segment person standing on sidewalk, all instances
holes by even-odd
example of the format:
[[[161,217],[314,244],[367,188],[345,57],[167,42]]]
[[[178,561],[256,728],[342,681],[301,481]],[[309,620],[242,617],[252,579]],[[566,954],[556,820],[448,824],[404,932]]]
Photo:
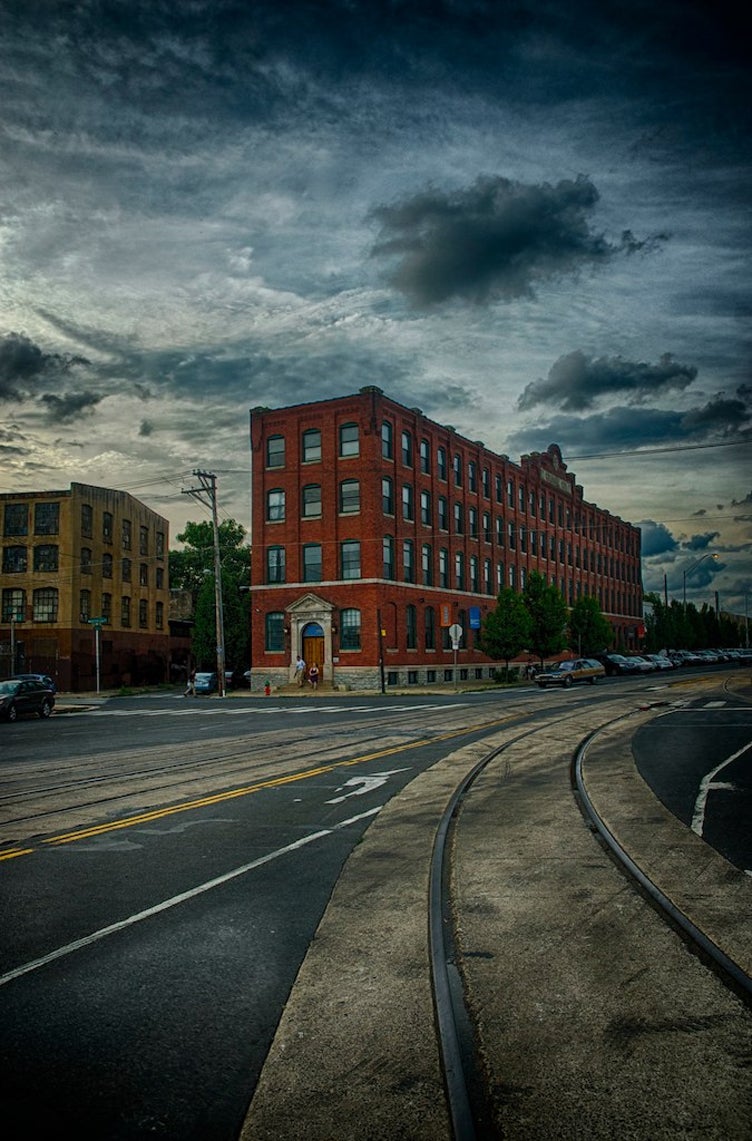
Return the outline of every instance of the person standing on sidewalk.
[[[310,668],[308,674],[308,679],[314,691],[316,691],[319,678],[319,669],[315,662],[314,662]]]
[[[187,687],[183,697],[192,696],[196,697],[196,690],[195,686],[196,676],[196,671],[194,667],[189,673]]]
[[[301,655],[298,655],[295,668],[294,678],[298,686],[302,687],[305,678],[306,670],[306,664]]]

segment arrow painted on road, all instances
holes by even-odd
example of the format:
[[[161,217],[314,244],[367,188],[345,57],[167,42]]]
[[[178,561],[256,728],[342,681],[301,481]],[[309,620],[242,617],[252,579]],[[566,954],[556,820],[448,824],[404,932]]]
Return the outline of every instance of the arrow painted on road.
[[[367,775],[353,777],[337,789],[338,792],[347,788],[351,790],[341,795],[325,802],[333,805],[339,803],[350,797],[364,794],[382,786],[390,776],[407,770],[407,768],[400,769]]]

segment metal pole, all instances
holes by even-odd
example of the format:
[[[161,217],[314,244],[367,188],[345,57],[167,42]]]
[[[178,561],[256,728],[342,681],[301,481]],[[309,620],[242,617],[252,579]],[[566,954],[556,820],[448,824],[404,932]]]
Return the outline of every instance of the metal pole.
[[[377,612],[379,659],[381,690],[383,695],[385,692],[385,677],[383,651],[383,635],[380,608]]]
[[[221,577],[221,560],[220,555],[216,495],[216,478],[213,474],[211,478],[212,492],[212,515],[214,539],[215,595],[215,605],[217,645],[218,693],[220,697],[225,697],[225,659],[223,605]]]

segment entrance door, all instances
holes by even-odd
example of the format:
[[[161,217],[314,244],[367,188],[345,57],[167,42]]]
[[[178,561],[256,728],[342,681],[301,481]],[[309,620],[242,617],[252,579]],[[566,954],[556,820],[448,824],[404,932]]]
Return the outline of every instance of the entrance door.
[[[309,623],[302,632],[302,654],[308,669],[315,662],[319,670],[319,682],[323,681],[324,663],[324,639],[323,630],[318,623]]]

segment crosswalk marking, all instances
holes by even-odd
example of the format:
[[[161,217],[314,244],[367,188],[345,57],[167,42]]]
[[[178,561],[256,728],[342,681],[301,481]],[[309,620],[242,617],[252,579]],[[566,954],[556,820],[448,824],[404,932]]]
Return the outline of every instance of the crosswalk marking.
[[[303,715],[313,712],[320,714],[358,713],[385,714],[415,710],[428,711],[437,709],[446,710],[465,707],[468,703],[458,702],[447,705],[443,704],[385,706],[381,707],[336,705],[329,706],[315,705],[308,703],[303,706],[263,706],[231,709],[226,707],[220,708],[196,707],[159,710],[130,709],[126,710],[107,709],[85,710],[77,716],[100,717],[133,717],[146,718],[150,717],[239,716],[262,716],[280,713],[298,715]]]

